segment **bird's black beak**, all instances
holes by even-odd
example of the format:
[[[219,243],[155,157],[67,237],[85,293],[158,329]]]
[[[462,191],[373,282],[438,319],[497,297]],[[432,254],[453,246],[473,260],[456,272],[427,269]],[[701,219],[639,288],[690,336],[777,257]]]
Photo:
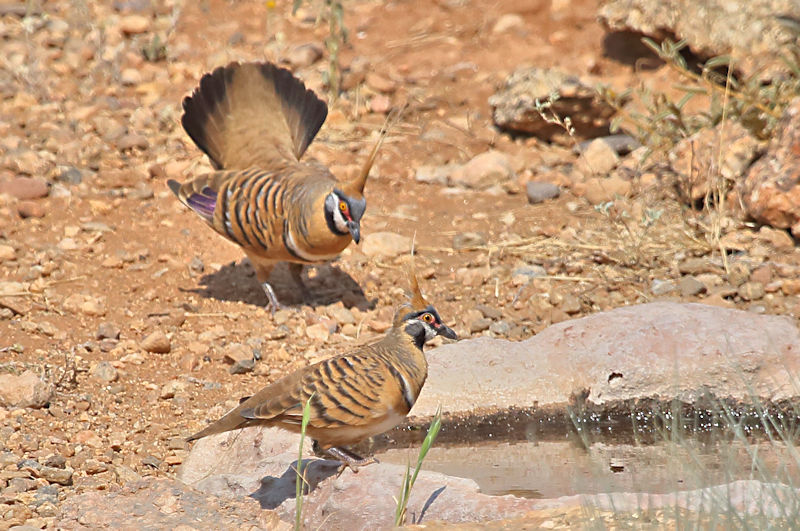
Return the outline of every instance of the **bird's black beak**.
[[[353,240],[357,245],[360,241],[360,224],[356,221],[351,220],[346,222],[347,229],[351,234]]]
[[[444,324],[440,324],[436,329],[437,335],[441,335],[448,339],[457,340],[458,338],[456,333],[450,328]]]

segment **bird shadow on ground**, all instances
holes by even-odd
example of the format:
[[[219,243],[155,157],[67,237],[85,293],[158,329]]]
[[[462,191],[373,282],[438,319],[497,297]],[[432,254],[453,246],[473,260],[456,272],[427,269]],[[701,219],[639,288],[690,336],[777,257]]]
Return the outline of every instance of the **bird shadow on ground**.
[[[279,301],[289,306],[302,305],[328,305],[340,301],[348,308],[355,307],[364,311],[375,308],[376,300],[368,300],[361,288],[351,276],[337,267],[331,265],[305,266],[303,274],[304,282],[311,297],[304,300],[289,271],[287,263],[279,263],[272,272],[269,279]],[[218,271],[200,276],[199,283],[202,287],[185,290],[205,298],[211,298],[224,301],[241,302],[257,306],[266,306],[268,301],[249,261],[245,259],[239,262],[232,262],[221,267]]]
[[[279,507],[285,500],[296,497],[296,473],[297,461],[294,461],[280,477],[270,476],[262,477],[260,488],[248,496],[257,500],[263,509],[273,510]],[[323,459],[303,459],[303,471],[308,487],[306,492],[310,493],[324,480],[337,474],[341,465],[339,461]]]

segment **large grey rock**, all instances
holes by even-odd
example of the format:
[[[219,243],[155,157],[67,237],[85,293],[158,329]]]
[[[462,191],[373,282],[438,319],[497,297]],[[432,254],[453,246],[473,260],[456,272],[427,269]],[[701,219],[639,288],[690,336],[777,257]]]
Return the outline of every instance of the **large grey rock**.
[[[592,137],[607,134],[609,121],[615,110],[599,99],[595,90],[586,82],[578,78],[553,69],[531,68],[521,68],[511,74],[498,92],[489,98],[494,123],[502,129],[530,134],[544,138],[549,138],[556,134],[566,134],[562,127],[547,122],[536,109],[536,101],[546,103],[553,93],[559,97],[544,114],[549,117],[553,112],[562,119],[569,117],[577,135],[585,137]]]
[[[648,398],[668,400],[676,398],[690,403],[710,393],[718,397],[752,401],[751,392],[768,403],[798,397],[797,379],[800,366],[800,334],[790,319],[704,305],[662,302],[625,307],[553,325],[534,337],[521,342],[482,338],[445,345],[430,352],[428,379],[410,415],[422,421],[433,415],[439,403],[445,412],[468,414],[475,411],[490,412],[514,408],[549,407],[562,409],[580,397],[593,404],[611,407],[617,402]]]
[[[784,21],[781,16],[796,17],[800,9],[797,0],[709,0],[701,2],[682,0],[609,0],[600,8],[599,19],[613,31],[634,31],[661,40],[668,37],[672,39],[686,39],[693,52],[706,56],[729,54],[736,60],[735,68],[747,74],[756,74],[759,66],[766,66],[765,71],[757,73],[765,79],[786,68],[780,58],[790,44],[797,43],[798,35],[790,20]]]

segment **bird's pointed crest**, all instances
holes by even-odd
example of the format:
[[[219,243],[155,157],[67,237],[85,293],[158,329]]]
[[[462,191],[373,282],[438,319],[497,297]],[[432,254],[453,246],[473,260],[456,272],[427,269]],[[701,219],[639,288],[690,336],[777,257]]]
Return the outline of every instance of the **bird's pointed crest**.
[[[407,313],[409,309],[412,311],[421,311],[427,308],[431,304],[423,297],[416,274],[414,258],[414,250],[416,234],[415,232],[412,242],[411,255],[406,271],[408,276],[411,293],[409,302],[405,303],[399,308],[394,317],[394,325],[397,326],[401,325],[403,315]]]
[[[343,191],[349,195],[357,197],[363,195],[364,188],[371,169],[376,159],[379,150],[387,135],[390,128],[398,122],[406,106],[388,115],[381,129],[378,139],[372,149],[360,172],[353,180],[346,183],[342,186]]]

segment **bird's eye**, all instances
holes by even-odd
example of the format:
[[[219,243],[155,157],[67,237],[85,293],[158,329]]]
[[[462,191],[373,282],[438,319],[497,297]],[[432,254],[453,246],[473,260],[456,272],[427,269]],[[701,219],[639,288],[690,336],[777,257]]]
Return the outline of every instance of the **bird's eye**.
[[[339,207],[340,211],[345,212],[347,211],[347,203],[343,201],[342,200],[339,204]]]
[[[434,322],[434,318],[432,314],[428,313],[424,314],[423,314],[422,318],[425,322],[430,323]]]

